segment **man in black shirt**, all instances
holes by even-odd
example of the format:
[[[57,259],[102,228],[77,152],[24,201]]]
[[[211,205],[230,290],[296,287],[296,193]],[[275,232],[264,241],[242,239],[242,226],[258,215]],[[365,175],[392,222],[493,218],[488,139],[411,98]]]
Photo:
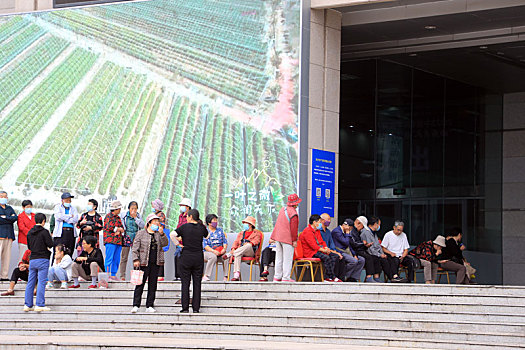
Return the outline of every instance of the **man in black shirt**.
[[[47,278],[51,253],[50,249],[54,246],[50,233],[44,226],[46,221],[46,216],[40,212],[35,215],[36,225],[29,231],[27,236],[28,248],[31,252],[29,267],[29,276],[25,294],[25,305],[23,310],[26,312],[33,310],[39,312],[51,310],[45,306],[45,286]],[[33,293],[38,278],[36,303],[36,307],[33,306]]]
[[[200,309],[201,299],[201,284],[204,261],[204,257],[202,247],[203,241],[208,235],[208,231],[199,218],[199,210],[193,209],[188,212],[187,223],[181,226],[175,230],[173,237],[180,242],[182,246],[181,259],[181,268],[180,270],[182,283],[181,288],[182,309],[181,313],[189,313],[189,289],[191,280],[193,277],[193,292],[192,305],[193,313],[198,313]]]

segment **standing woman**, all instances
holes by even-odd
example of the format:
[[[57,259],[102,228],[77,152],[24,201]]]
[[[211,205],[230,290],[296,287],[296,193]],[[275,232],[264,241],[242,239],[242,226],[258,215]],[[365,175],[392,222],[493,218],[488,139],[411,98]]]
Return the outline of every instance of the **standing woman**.
[[[291,194],[288,198],[287,206],[282,208],[279,213],[277,219],[274,229],[270,238],[275,241],[276,245],[275,272],[274,281],[293,282],[295,281],[290,278],[292,267],[293,255],[295,247],[297,246],[298,232],[298,217],[297,208],[301,200],[296,194]]]
[[[80,230],[79,237],[77,244],[78,255],[80,255],[82,248],[82,243],[83,239],[87,236],[94,236],[96,239],[96,248],[99,248],[99,234],[103,227],[103,221],[101,215],[97,212],[98,206],[98,202],[94,199],[89,199],[86,209],[87,211],[82,214],[77,224],[77,228]]]
[[[32,211],[33,203],[29,200],[22,201],[23,212],[18,215],[17,223],[19,231],[18,235],[19,257],[19,261],[23,259],[24,254],[27,249],[27,234],[31,228],[35,225],[35,215]]]
[[[132,255],[134,268],[140,268],[144,273],[142,284],[135,287],[132,313],[136,313],[140,307],[142,295],[146,281],[148,279],[148,291],[146,305],[146,312],[157,312],[154,308],[154,304],[157,287],[157,280],[160,267],[164,265],[164,252],[163,248],[168,245],[168,239],[160,222],[160,218],[154,214],[150,214],[147,218],[146,223],[146,228],[139,231],[135,237],[132,248]]]
[[[166,216],[165,213],[161,210],[163,210],[165,205],[164,204],[160,199],[156,199],[151,203],[152,205],[152,211],[155,215],[159,217],[160,223],[160,225],[164,228],[166,228],[167,224]],[[158,275],[158,280],[160,281],[164,281],[164,266],[163,264],[160,268]]]
[[[138,203],[135,201],[131,201],[128,206],[128,210],[125,214],[121,214],[121,219],[124,226],[125,231],[122,250],[121,256],[120,269],[120,276],[122,281],[126,281],[126,275],[128,258],[131,247],[137,232],[145,228],[145,224],[138,212]]]
[[[104,243],[106,250],[105,270],[110,274],[109,280],[117,281],[116,275],[119,267],[123,240],[124,228],[120,217],[120,213],[122,206],[120,201],[113,201],[110,206],[110,213],[105,216],[103,227]]]
[[[180,261],[180,269],[182,280],[181,292],[182,296],[182,308],[181,313],[189,313],[189,292],[191,279],[193,279],[193,292],[192,305],[193,313],[199,313],[201,301],[201,281],[204,262],[204,258],[202,246],[204,238],[208,237],[208,232],[206,228],[200,220],[199,210],[193,209],[188,211],[187,223],[176,229],[172,236],[172,240],[175,238],[181,243],[182,249]]]

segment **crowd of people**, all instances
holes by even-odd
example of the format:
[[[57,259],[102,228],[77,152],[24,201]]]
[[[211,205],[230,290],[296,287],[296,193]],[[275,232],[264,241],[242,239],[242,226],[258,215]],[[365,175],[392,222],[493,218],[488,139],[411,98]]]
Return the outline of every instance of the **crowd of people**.
[[[134,270],[139,270],[142,280],[135,284],[132,313],[139,312],[144,286],[148,283],[146,312],[155,312],[154,304],[158,281],[164,280],[165,253],[171,244],[175,245],[175,279],[181,279],[182,313],[189,312],[190,301],[189,290],[193,279],[193,297],[191,303],[194,314],[200,310],[201,281],[209,281],[217,264],[222,264],[223,280],[240,281],[242,259],[259,264],[260,281],[268,281],[271,265],[274,264],[273,282],[295,282],[292,278],[293,262],[306,259],[321,263],[325,282],[359,282],[364,269],[366,283],[383,283],[379,276],[384,275],[384,282],[411,283],[417,270],[423,269],[425,283],[435,283],[438,269],[455,272],[457,284],[469,284],[473,269],[463,256],[462,234],[460,229],[454,228],[432,240],[422,242],[411,250],[402,220],[395,221],[393,228],[380,240],[377,234],[381,226],[381,218],[360,216],[354,219],[348,218],[332,230],[330,214],[312,214],[305,229],[299,233],[299,215],[297,209],[302,200],[295,194],[289,195],[287,204],[280,209],[267,246],[263,249],[264,235],[257,227],[256,218],[249,216],[242,220],[243,228],[228,251],[228,239],[219,224],[219,216],[209,213],[202,222],[199,211],[191,207],[191,201],[185,197],[180,203],[180,214],[176,229],[170,232],[163,209],[165,205],[158,198],[151,203],[151,213],[144,220],[140,215],[137,201],[130,202],[125,212],[120,201],[113,201],[104,219],[98,212],[98,202],[94,199],[88,199],[85,212],[80,215],[71,203],[74,197],[68,191],[62,194],[60,203],[55,206],[50,225],[51,232],[45,228],[47,217],[41,213],[33,213],[33,204],[29,199],[22,202],[23,211],[18,216],[8,202],[7,193],[0,190],[0,279],[10,282],[9,289],[1,296],[13,296],[15,285],[20,280],[27,281],[24,311],[50,311],[45,305],[45,288],[79,289],[81,279],[90,282],[88,289],[98,288],[98,277],[101,272],[107,273],[110,281],[118,281],[117,274],[120,270],[120,280],[126,280],[128,259],[130,252]],[[18,224],[19,263],[8,280],[11,246],[15,238],[14,223]],[[99,246],[100,231],[105,249],[105,257]],[[399,275],[400,267],[404,267],[405,277]],[[231,265],[234,273],[229,279]],[[36,306],[32,300],[36,294]]]

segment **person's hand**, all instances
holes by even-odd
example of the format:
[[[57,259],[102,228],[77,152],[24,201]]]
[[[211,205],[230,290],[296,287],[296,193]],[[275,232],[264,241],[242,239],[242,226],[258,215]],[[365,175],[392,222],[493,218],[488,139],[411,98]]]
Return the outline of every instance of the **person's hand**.
[[[396,257],[396,254],[392,252],[390,254],[391,257]]]
[[[80,261],[87,261],[87,257],[78,257],[77,260]]]
[[[25,271],[26,269],[27,268],[23,265],[20,265],[19,268],[20,271]]]
[[[337,254],[340,260],[344,258],[343,257],[341,253],[337,252],[334,253]]]
[[[466,249],[466,246],[462,244],[460,247],[460,250],[463,251]]]
[[[93,229],[92,226],[86,226],[85,229],[87,231],[91,231]]]
[[[134,207],[130,209],[130,216],[134,218],[138,217],[137,216],[137,209]]]
[[[1,218],[6,218],[6,215],[0,215]]]
[[[164,233],[164,229],[162,225],[159,225],[159,233],[162,234]]]
[[[358,262],[359,259],[357,255],[355,256],[354,257]]]
[[[83,225],[87,223],[87,220],[85,219],[81,221],[80,224],[81,225]]]
[[[276,242],[275,240],[271,239],[269,239],[269,244],[272,244]]]
[[[137,260],[133,262],[133,266],[136,268],[139,268],[140,266],[140,262],[141,261]]]
[[[295,242],[292,242],[292,245],[295,249],[297,246],[297,241],[293,241]]]
[[[367,243],[365,246],[368,248],[372,246],[372,243]]]
[[[380,257],[384,259],[384,258],[388,257],[384,254],[381,254]]]
[[[217,256],[221,255],[220,254],[220,252],[216,250],[211,251]]]

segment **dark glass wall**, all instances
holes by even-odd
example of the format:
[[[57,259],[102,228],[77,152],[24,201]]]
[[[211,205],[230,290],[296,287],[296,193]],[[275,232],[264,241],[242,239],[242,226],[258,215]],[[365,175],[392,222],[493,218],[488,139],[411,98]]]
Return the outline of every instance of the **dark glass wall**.
[[[401,219],[406,223],[405,230],[412,245],[431,239],[454,226],[460,226],[464,233],[464,242],[468,250],[467,256],[485,271],[477,277],[480,283],[501,283],[501,140],[502,96],[497,94],[447,78],[384,60],[364,60],[342,63],[341,89],[339,208],[339,219],[361,215],[378,215],[382,220],[380,236],[390,230],[395,219]]]

